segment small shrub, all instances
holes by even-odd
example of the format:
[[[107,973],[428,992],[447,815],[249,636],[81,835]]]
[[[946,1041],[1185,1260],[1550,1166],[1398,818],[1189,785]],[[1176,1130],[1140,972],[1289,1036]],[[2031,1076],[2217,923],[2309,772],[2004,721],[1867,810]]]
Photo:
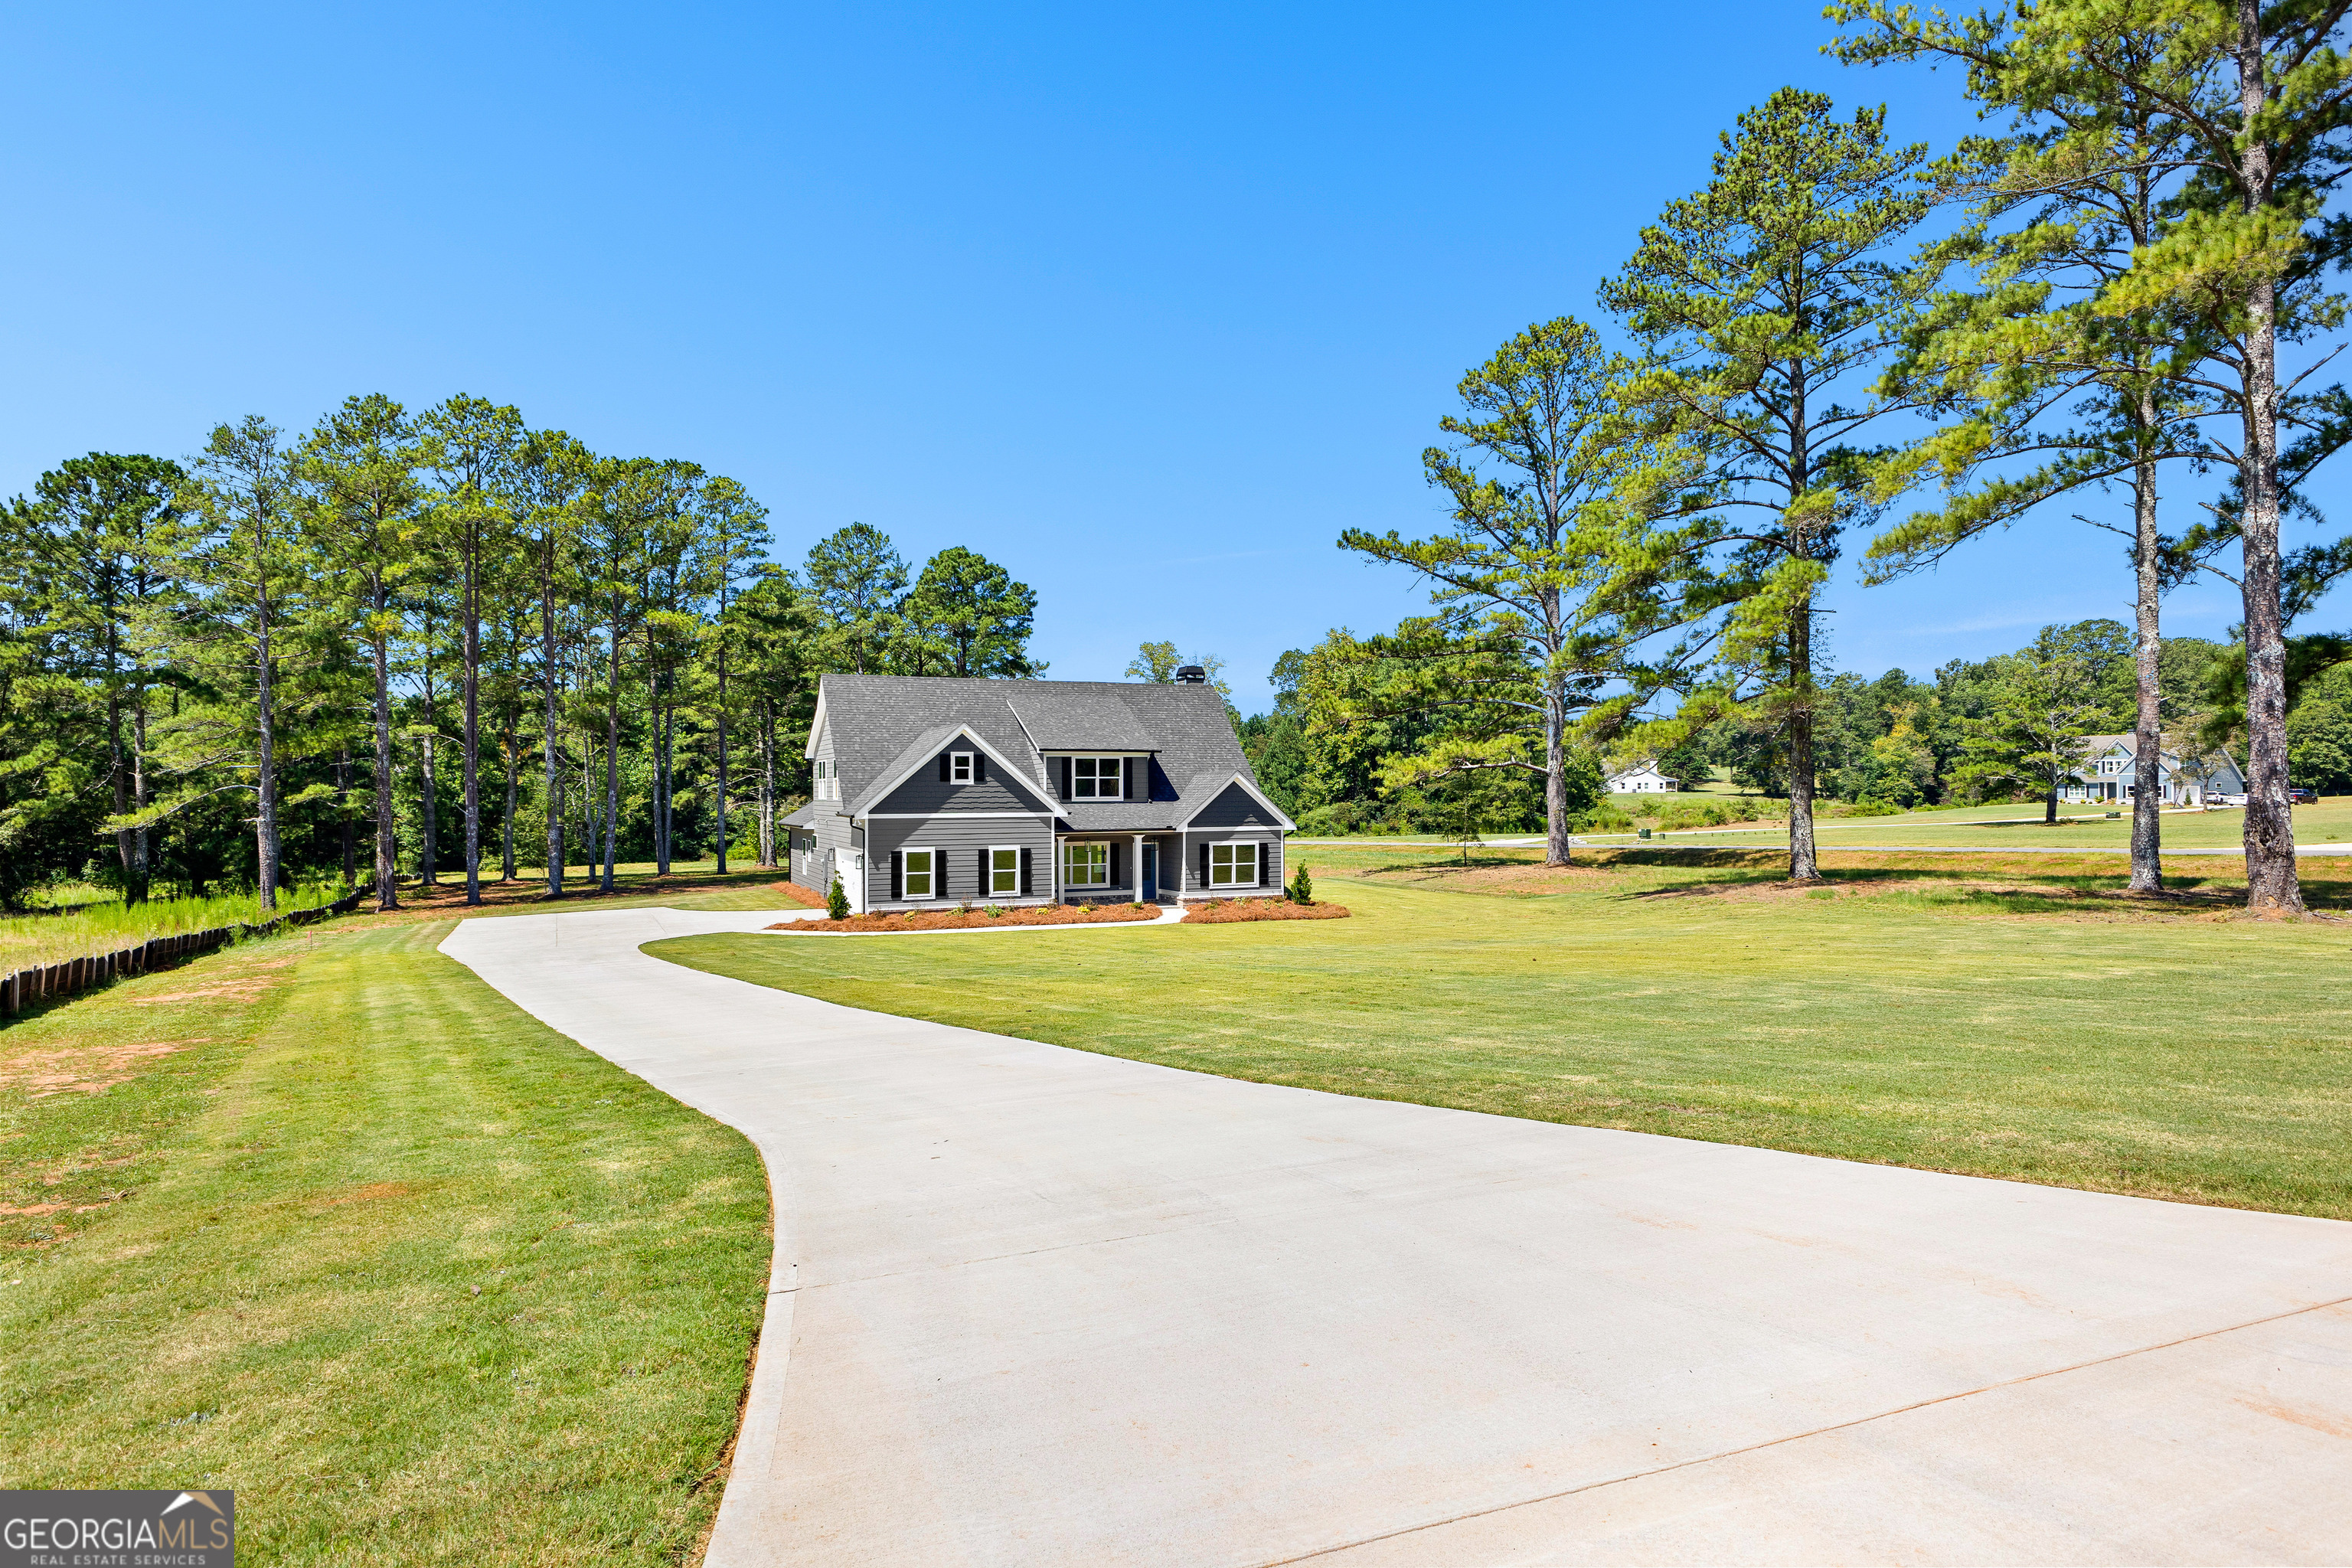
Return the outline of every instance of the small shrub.
[[[982,912],[990,918],[994,919],[1003,917],[1006,913],[1005,908],[992,902],[985,906]]]
[[[1301,905],[1310,905],[1314,902],[1312,880],[1308,867],[1303,862],[1297,867],[1288,891],[1288,898],[1295,903]]]
[[[836,875],[832,880],[826,897],[825,908],[829,918],[835,921],[846,920],[850,914],[849,901],[840,879]]]

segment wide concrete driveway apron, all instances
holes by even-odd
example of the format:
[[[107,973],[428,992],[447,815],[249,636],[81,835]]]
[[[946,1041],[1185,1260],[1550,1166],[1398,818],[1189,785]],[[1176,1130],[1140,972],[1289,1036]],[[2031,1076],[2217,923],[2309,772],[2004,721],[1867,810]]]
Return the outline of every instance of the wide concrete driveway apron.
[[[548,1024],[753,1139],[768,1163],[778,1216],[774,1294],[709,1560],[714,1564],[1517,1563],[1598,1562],[2347,1562],[2352,1543],[2352,1224],[2114,1197],[1254,1085],[833,1005],[668,965],[636,951],[658,936],[752,928],[775,917],[630,910],[466,921],[443,948]],[[1175,928],[990,935],[1034,944],[1041,965],[1067,942],[1184,940]]]

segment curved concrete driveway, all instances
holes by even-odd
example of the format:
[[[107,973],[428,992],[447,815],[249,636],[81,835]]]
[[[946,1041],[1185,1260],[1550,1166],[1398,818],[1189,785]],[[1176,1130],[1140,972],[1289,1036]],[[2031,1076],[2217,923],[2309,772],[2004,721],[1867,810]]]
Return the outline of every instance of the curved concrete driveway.
[[[636,950],[657,936],[752,927],[775,917],[627,910],[466,921],[443,948],[549,1024],[752,1138],[767,1159],[777,1205],[776,1288],[710,1563],[1465,1564],[1612,1562],[2346,1562],[2352,1546],[2352,1225],[2064,1191],[1257,1086],[836,1006],[664,964]]]

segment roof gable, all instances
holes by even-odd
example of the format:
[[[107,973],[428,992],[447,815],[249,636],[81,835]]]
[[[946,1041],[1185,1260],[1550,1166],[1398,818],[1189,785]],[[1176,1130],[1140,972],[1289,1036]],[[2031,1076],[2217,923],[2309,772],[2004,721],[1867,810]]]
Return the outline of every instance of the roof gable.
[[[1238,775],[1255,784],[1220,693],[1206,685],[980,679],[828,674],[820,679],[819,710],[841,785],[842,810],[860,816],[932,756],[950,734],[962,729],[988,748],[992,767],[1039,792],[1046,789],[1043,752],[1093,749],[1153,752],[1168,781],[1187,781],[1215,774],[1213,792]],[[1160,816],[1182,816],[1202,803],[1180,784],[1182,800],[1159,806]],[[1145,803],[1125,803],[1130,812]]]

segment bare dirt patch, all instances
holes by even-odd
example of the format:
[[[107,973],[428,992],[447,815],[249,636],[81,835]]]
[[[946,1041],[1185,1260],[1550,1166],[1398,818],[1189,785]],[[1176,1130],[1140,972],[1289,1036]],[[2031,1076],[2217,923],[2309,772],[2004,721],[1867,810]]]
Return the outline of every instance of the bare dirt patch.
[[[1262,899],[1251,900],[1213,900],[1193,906],[1186,915],[1185,924],[1232,923],[1253,921],[1320,920],[1349,918],[1351,911],[1343,906],[1327,902],[1301,905],[1286,900]]]
[[[0,1087],[18,1089],[34,1099],[62,1093],[99,1094],[135,1075],[142,1063],[181,1050],[202,1040],[185,1040],[173,1043],[139,1043],[89,1048],[26,1051],[0,1059]]]
[[[306,1200],[306,1206],[311,1213],[322,1213],[348,1205],[404,1197],[412,1194],[416,1189],[412,1184],[400,1180],[370,1184],[343,1192]]]
[[[898,914],[866,914],[837,921],[777,922],[765,930],[801,934],[826,934],[972,929],[999,926],[1039,926],[1140,922],[1157,920],[1162,911],[1157,905],[1112,904],[1031,906],[1003,909],[992,916],[984,908],[925,910]]]

